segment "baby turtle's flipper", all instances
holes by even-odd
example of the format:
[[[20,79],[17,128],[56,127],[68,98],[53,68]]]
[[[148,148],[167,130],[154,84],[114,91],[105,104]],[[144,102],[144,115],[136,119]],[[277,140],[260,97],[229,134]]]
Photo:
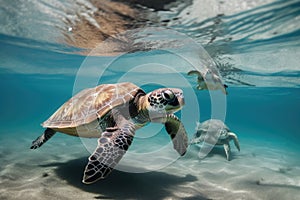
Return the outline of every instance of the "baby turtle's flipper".
[[[207,86],[203,77],[202,73],[196,70],[192,70],[190,71],[186,74],[190,76],[193,75],[197,75],[197,82],[198,84],[196,88],[199,90],[202,90],[207,89]]]
[[[233,140],[235,145],[238,150],[239,151],[240,151],[240,147],[239,142],[237,136],[237,135],[232,132],[229,132],[228,134],[229,138]]]
[[[202,81],[203,79],[202,75],[199,71],[195,70],[192,70],[190,71],[186,74],[190,76],[191,75],[197,75],[198,77],[202,77]]]
[[[172,114],[168,114],[166,118],[165,126],[166,130],[170,136],[172,140],[174,149],[182,156],[185,154],[188,146],[188,139],[186,131],[183,125],[179,119],[174,115]]]
[[[93,154],[89,157],[89,161],[85,169],[83,179],[83,183],[87,184],[91,184],[100,179],[103,179],[108,176],[121,159],[128,149],[131,144],[133,140],[134,135],[134,131],[133,124],[128,123],[121,128],[115,127],[106,129],[106,131],[102,133],[102,136],[98,140],[98,145]]]
[[[224,147],[224,148],[226,155],[227,160],[229,161],[231,156],[231,152],[229,143],[223,145]]]
[[[31,147],[29,148],[34,149],[39,148],[41,146],[48,140],[57,132],[53,130],[54,129],[48,128],[44,131],[44,134],[43,134],[37,138],[37,139],[33,141]]]
[[[227,90],[228,86],[229,85],[223,84],[225,91],[226,94],[228,94]]]

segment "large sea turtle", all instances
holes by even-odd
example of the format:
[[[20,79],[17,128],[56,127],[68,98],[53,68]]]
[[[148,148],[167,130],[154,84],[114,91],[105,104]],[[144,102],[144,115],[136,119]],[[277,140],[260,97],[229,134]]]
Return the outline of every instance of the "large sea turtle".
[[[126,82],[127,83],[109,84],[104,84],[96,87],[83,90],[66,102],[47,120],[41,125],[46,129],[42,135],[32,142],[31,149],[36,149],[42,145],[57,132],[59,132],[75,136],[84,137],[93,137],[98,138],[98,145],[90,157],[84,172],[83,183],[89,184],[106,177],[113,169],[121,159],[128,149],[133,140],[136,130],[151,122],[163,123],[172,140],[174,148],[181,156],[185,154],[188,144],[188,138],[184,127],[181,122],[173,113],[181,109],[184,104],[183,90],[174,88],[163,88],[155,90],[147,94],[140,88],[132,83]]]
[[[227,160],[230,160],[231,154],[230,146],[229,141],[233,140],[236,147],[240,152],[240,147],[238,139],[235,133],[231,132],[229,128],[223,123],[223,121],[216,119],[211,119],[206,121],[202,123],[197,122],[196,132],[191,142],[191,144],[195,144],[204,142],[209,144],[216,145],[223,145],[224,149],[226,153]]]
[[[222,83],[221,79],[216,70],[207,69],[202,72],[196,70],[192,70],[188,72],[188,75],[197,75],[197,84],[198,82],[197,89],[200,90],[218,90],[220,89],[223,93],[227,95],[228,93],[226,89],[228,87],[227,85]]]

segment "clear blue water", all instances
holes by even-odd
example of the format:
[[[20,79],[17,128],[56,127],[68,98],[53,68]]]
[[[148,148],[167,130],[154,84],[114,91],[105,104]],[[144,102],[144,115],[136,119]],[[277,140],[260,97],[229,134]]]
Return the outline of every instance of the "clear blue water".
[[[224,3],[211,3],[214,8],[210,15],[196,15],[199,4],[191,1],[185,5],[179,4],[169,11],[155,11],[162,19],[178,17],[179,21],[171,21],[163,25],[187,36],[197,43],[202,45],[216,63],[223,80],[229,87],[227,97],[219,91],[210,92],[195,90],[196,78],[187,76],[185,70],[191,64],[179,53],[186,50],[186,46],[160,45],[165,36],[163,31],[155,34],[154,49],[137,51],[120,57],[106,56],[88,56],[78,53],[81,49],[69,46],[57,39],[63,35],[64,23],[60,21],[61,16],[65,17],[64,8],[68,6],[85,5],[85,0],[76,4],[68,1],[32,2],[34,6],[30,7],[26,3],[19,5],[14,1],[1,1],[2,28],[0,30],[0,86],[1,93],[0,116],[0,199],[22,199],[23,195],[35,199],[67,198],[80,199],[85,196],[89,198],[140,199],[156,198],[191,199],[221,199],[225,197],[235,199],[296,199],[300,194],[300,160],[299,155],[300,123],[300,28],[299,24],[300,12],[300,1],[269,1],[265,4],[259,1],[249,1],[247,9],[237,2],[235,6]],[[131,173],[132,168],[114,173],[104,183],[88,186],[81,184],[82,173],[89,153],[84,140],[60,134],[55,136],[38,151],[29,150],[32,141],[43,132],[41,124],[63,103],[81,89],[103,83],[113,83],[121,80],[129,81],[142,85],[144,90],[148,92],[160,85],[171,87],[181,87],[185,91],[186,105],[179,114],[188,131],[189,137],[193,136],[196,121],[204,121],[212,117],[222,118],[229,127],[238,135],[241,144],[241,153],[232,147],[233,155],[232,161],[226,161],[221,148],[217,148],[201,161],[197,155],[198,147],[190,147],[187,156],[174,162],[172,161],[162,168],[159,164],[172,155],[172,148],[166,148],[157,160],[149,158],[153,163],[142,163],[129,157],[123,165],[128,167],[128,163],[142,169],[149,167],[148,173]],[[138,131],[136,140],[132,147],[132,152],[154,152],[156,148],[167,146],[169,139],[160,125],[150,125]],[[194,58],[195,51],[186,58],[198,60],[204,57]],[[13,15],[18,7],[24,12]],[[45,6],[37,13],[33,13],[41,5]],[[178,37],[175,42],[180,42],[182,38]],[[41,15],[40,19],[35,19],[36,15]],[[49,10],[52,16],[48,21]],[[163,26],[160,22],[155,26]]]

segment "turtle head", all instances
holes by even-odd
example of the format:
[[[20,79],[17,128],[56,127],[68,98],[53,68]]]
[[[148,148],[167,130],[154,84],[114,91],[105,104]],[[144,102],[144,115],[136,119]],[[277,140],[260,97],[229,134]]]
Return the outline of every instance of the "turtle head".
[[[173,113],[179,110],[183,107],[184,103],[183,91],[181,89],[173,88],[162,88],[153,91],[147,94],[147,107],[148,111],[158,113],[164,113],[168,114]]]

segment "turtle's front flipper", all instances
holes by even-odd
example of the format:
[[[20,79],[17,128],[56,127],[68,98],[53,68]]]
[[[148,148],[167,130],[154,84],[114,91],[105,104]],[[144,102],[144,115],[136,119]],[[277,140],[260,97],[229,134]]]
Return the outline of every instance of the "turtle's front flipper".
[[[192,70],[190,71],[186,74],[190,76],[191,75],[197,75],[198,77],[202,77],[202,75],[199,71],[195,70]]]
[[[173,114],[169,114],[166,119],[165,126],[166,130],[170,136],[172,140],[174,149],[182,156],[185,154],[188,146],[188,139],[185,128],[184,127],[180,120],[174,115]]]
[[[224,146],[225,154],[226,152],[226,157],[228,161],[230,160],[231,152],[229,143],[222,145]]]
[[[128,149],[131,144],[133,140],[134,135],[134,131],[133,125],[129,123],[121,128],[116,127],[114,128],[109,128],[104,132],[102,134],[101,138],[98,139],[98,145],[93,154],[89,157],[89,161],[85,169],[83,179],[83,183],[90,184],[100,179],[102,179],[109,175],[113,169],[121,159]]]
[[[200,90],[207,89],[207,86],[205,82],[202,74],[200,74],[202,73],[196,70],[192,70],[188,72],[187,75],[195,75],[199,76],[197,78],[198,86],[197,84],[197,89]]]
[[[41,146],[48,140],[57,132],[53,130],[54,129],[48,128],[44,131],[44,134],[43,134],[37,138],[37,139],[33,141],[31,147],[29,148],[34,149],[35,149]]]
[[[237,134],[232,133],[234,132],[230,132],[228,133],[229,137],[229,138],[233,140],[235,145],[238,150],[239,151],[240,151],[240,147],[238,139],[236,135]]]

